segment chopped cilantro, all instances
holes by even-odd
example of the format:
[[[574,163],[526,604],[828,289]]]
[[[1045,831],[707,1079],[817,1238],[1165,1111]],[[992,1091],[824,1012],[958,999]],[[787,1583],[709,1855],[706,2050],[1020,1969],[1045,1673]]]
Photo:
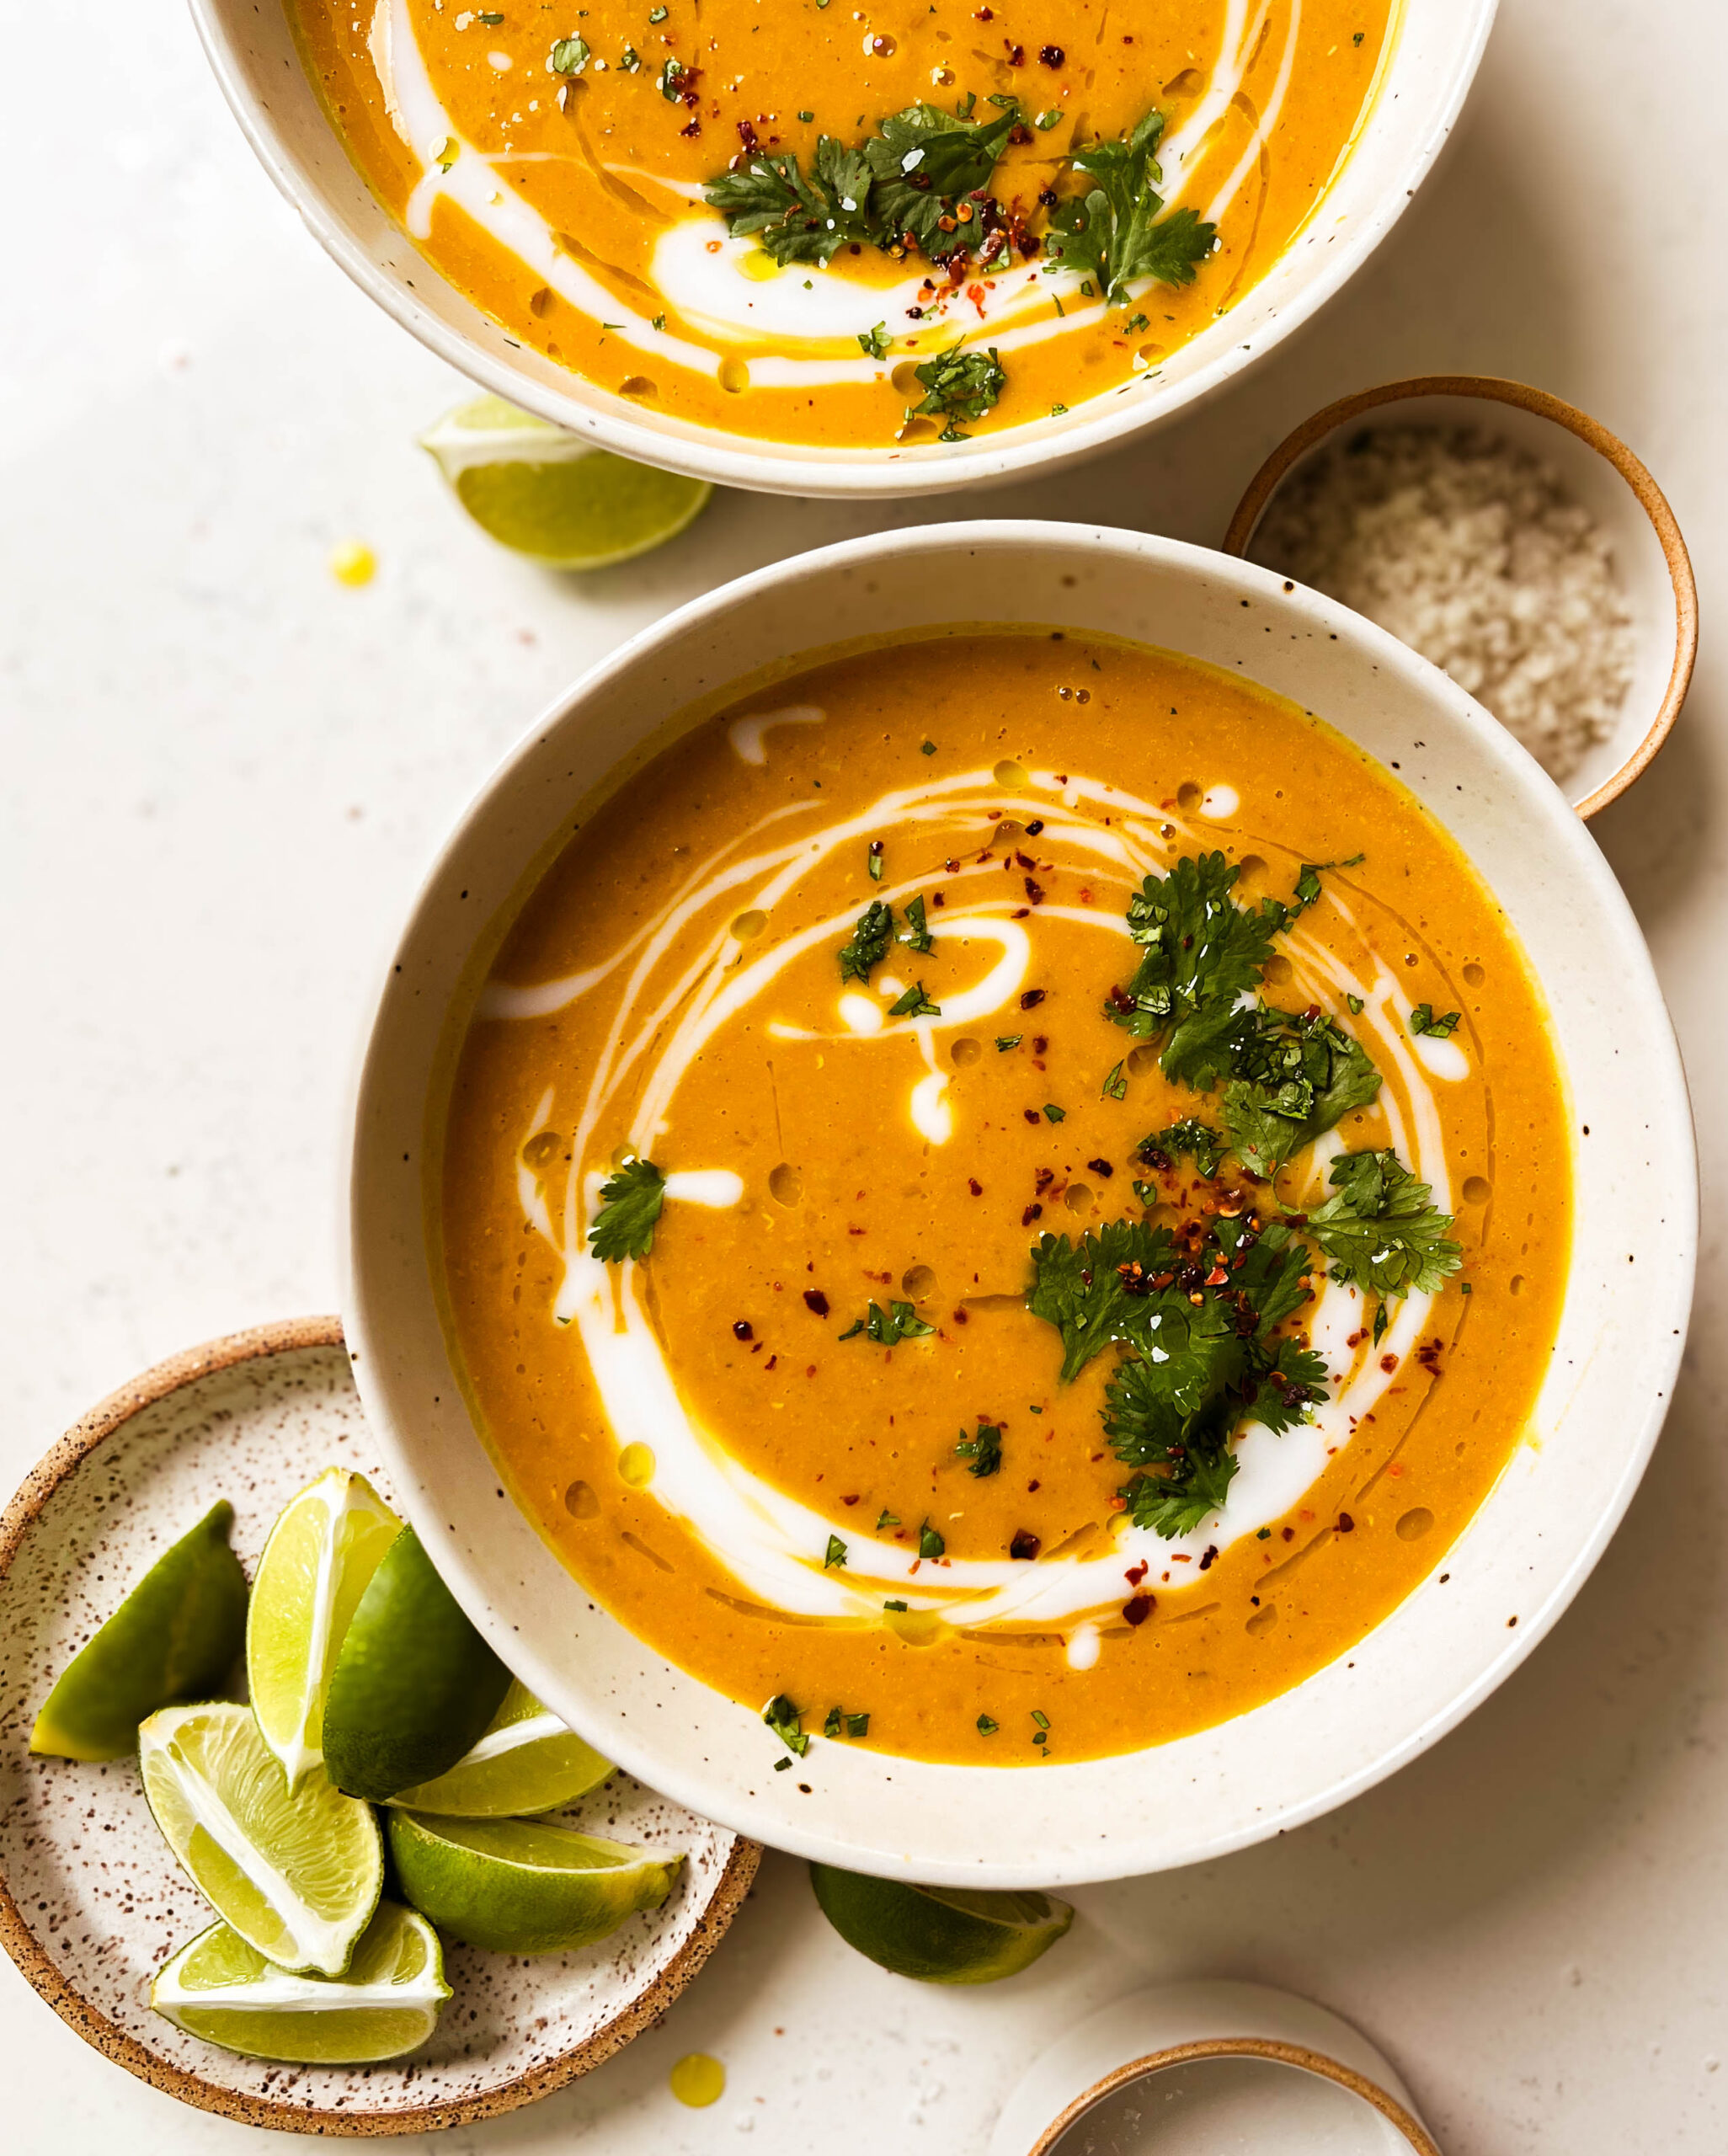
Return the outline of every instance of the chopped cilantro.
[[[842,1735],[843,1721],[842,1709],[835,1705],[829,1709],[824,1722],[823,1735],[830,1739],[839,1738]]]
[[[1034,1709],[1032,1712],[1032,1720],[1039,1730],[1047,1732],[1051,1726],[1048,1717],[1041,1710]]]
[[[931,1525],[926,1518],[920,1525],[919,1531],[919,1556],[920,1560],[932,1560],[941,1558],[945,1553],[945,1540],[941,1533]]]
[[[1365,1007],[1364,1000],[1352,993],[1347,992],[1345,1000],[1347,1006],[1352,1016],[1360,1016]]]
[[[928,996],[923,983],[920,980],[906,990],[889,1007],[889,1016],[915,1017],[937,1017],[941,1016],[941,1006]]]
[[[915,380],[927,392],[920,403],[909,408],[909,415],[945,415],[947,423],[939,440],[954,442],[968,439],[958,428],[958,419],[979,420],[998,403],[1006,385],[1006,375],[993,347],[987,353],[954,347],[915,368]]]
[[[573,77],[581,73],[589,61],[590,51],[586,42],[580,35],[556,40],[552,46],[547,65],[551,72]]]
[[[979,1422],[975,1436],[969,1437],[963,1428],[955,1448],[957,1454],[968,1461],[968,1471],[973,1477],[982,1479],[996,1474],[1000,1469],[1002,1454],[1000,1427]]]
[[[1018,1046],[1023,1038],[1022,1035],[1018,1034],[1011,1036],[995,1038],[995,1045],[1000,1052],[1006,1052]]]
[[[630,73],[639,72],[641,62],[640,57],[632,46],[626,45],[617,64],[621,71]]]
[[[1112,141],[1096,141],[1075,152],[1074,165],[1095,182],[1084,195],[1059,204],[1052,213],[1046,253],[1057,264],[1088,274],[1081,290],[1094,275],[1105,298],[1125,301],[1133,281],[1148,278],[1176,286],[1190,283],[1216,240],[1216,228],[1187,206],[1160,218],[1165,201],[1155,188],[1162,176],[1155,155],[1165,123],[1156,109],[1148,111],[1130,134]]]
[[[1011,99],[997,116],[975,121],[920,102],[883,120],[875,133],[851,147],[829,135],[819,136],[807,172],[796,152],[755,151],[737,170],[722,173],[706,184],[707,203],[724,215],[733,237],[760,234],[762,248],[781,265],[802,262],[824,266],[843,246],[861,243],[890,250],[915,241],[919,252],[937,262],[970,250],[969,229],[979,221],[961,221],[953,213],[961,199],[986,188],[1021,114]]]
[[[937,753],[936,745],[934,742],[926,739],[920,744],[920,753],[926,756],[933,756]]]
[[[1187,1118],[1148,1134],[1137,1149],[1142,1158],[1153,1166],[1171,1164],[1184,1156],[1192,1160],[1197,1174],[1208,1180],[1215,1176],[1226,1148],[1223,1135],[1210,1125],[1196,1118]]]
[[[893,1347],[902,1340],[928,1337],[935,1331],[932,1326],[918,1316],[915,1305],[907,1300],[891,1300],[887,1313],[874,1300],[869,1303],[867,1318],[858,1320],[838,1337],[844,1341],[863,1332],[875,1343]]]
[[[639,1158],[629,1161],[602,1184],[600,1204],[586,1237],[592,1254],[605,1262],[618,1262],[627,1257],[640,1259],[648,1256],[664,1201],[664,1176],[653,1161]]]
[[[867,355],[878,360],[887,357],[891,349],[893,341],[884,323],[880,323],[866,333],[857,333],[857,344]]]
[[[493,27],[499,26],[504,22],[504,17],[501,13],[488,12],[477,13],[476,19],[483,24]]]
[[[677,104],[682,101],[683,93],[680,86],[685,72],[684,66],[675,58],[668,56],[657,79],[661,95],[669,102]]]
[[[885,957],[893,933],[893,915],[892,908],[879,900],[873,900],[856,921],[851,940],[839,951],[839,958],[842,984],[855,979],[868,981],[872,968]]]
[[[897,1527],[901,1524],[899,1518],[883,1507],[879,1514],[874,1532],[880,1533],[888,1528]]]
[[[1065,1120],[1067,1111],[1056,1104],[1045,1103],[1042,1112],[1048,1122],[1053,1124]]]
[[[883,1611],[901,1614],[906,1614],[909,1606],[904,1599],[888,1599],[883,1604]]]
[[[781,1772],[788,1770],[792,1764],[790,1758],[781,1758],[775,1760],[774,1764],[774,1771]]]
[[[1000,1725],[987,1714],[980,1713],[977,1718],[976,1727],[980,1734],[988,1737],[997,1733]]]
[[[658,331],[664,331],[667,316],[663,312],[652,318],[651,327]]]
[[[1369,1150],[1341,1155],[1332,1162],[1329,1177],[1336,1193],[1307,1219],[1305,1231],[1331,1262],[1331,1278],[1381,1297],[1438,1289],[1462,1263],[1462,1250],[1448,1236],[1453,1220],[1432,1205],[1430,1187],[1406,1171],[1391,1150]]]
[[[668,19],[669,9],[664,4],[650,8],[648,19],[651,25],[656,25]]]
[[[1119,1060],[1108,1073],[1103,1083],[1101,1097],[1120,1101],[1125,1097],[1128,1091],[1128,1081],[1124,1072],[1124,1063]]]
[[[899,934],[898,941],[909,948],[920,953],[927,953],[933,948],[933,938],[928,929],[925,901],[921,894],[914,898],[905,909],[904,916],[906,926]]]
[[[1271,1538],[1272,1530],[1269,1527],[1262,1526],[1256,1531],[1256,1540],[1265,1540]]]
[[[1149,320],[1144,312],[1138,312],[1125,321],[1123,326],[1125,332],[1132,334],[1143,333],[1149,328]]]
[[[1457,1029],[1462,1013],[1455,1010],[1437,1017],[1429,1003],[1424,1002],[1415,1006],[1410,1014],[1409,1030],[1413,1036],[1426,1035],[1438,1038],[1448,1038]]]
[[[831,1533],[828,1539],[824,1563],[824,1569],[843,1567],[847,1564],[847,1545],[839,1536]]]
[[[846,1734],[849,1738],[861,1739],[867,1736],[871,1716],[868,1711],[847,1714],[846,1718]]]
[[[797,115],[800,121],[806,124],[812,122],[814,117],[813,110],[807,109],[800,109]]]
[[[883,873],[883,842],[879,840],[871,841],[867,853],[867,868],[871,881],[880,882]]]
[[[1148,878],[1128,903],[1128,919],[1130,937],[1144,953],[1127,988],[1113,990],[1105,1014],[1136,1037],[1163,1036],[1161,1065],[1166,1076],[1196,1086],[1212,1084],[1227,1062],[1225,1042],[1241,996],[1258,988],[1271,955],[1274,923],[1236,905],[1230,894],[1241,871],[1219,851],[1196,857],[1182,857],[1164,878]]]
[[[1325,1014],[1298,1015],[1260,1006],[1235,1020],[1227,1039],[1229,1080],[1224,1092],[1224,1118],[1235,1150],[1251,1172],[1267,1177],[1353,1109],[1370,1104],[1380,1091],[1381,1076],[1361,1045]]]
[[[1053,417],[1065,415],[1069,408],[1064,403],[1057,403],[1051,407],[1049,416]]]
[[[802,1728],[803,1710],[793,1704],[787,1695],[781,1693],[771,1699],[763,1710],[762,1720],[794,1756],[802,1757],[807,1753],[811,1738]]]

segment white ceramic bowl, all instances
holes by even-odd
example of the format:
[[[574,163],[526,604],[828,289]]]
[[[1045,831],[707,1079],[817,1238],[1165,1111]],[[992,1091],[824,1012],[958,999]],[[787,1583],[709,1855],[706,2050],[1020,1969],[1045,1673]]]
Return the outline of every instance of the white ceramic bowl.
[[[883,448],[827,451],[760,442],[659,414],[582,381],[520,344],[440,278],[369,191],[326,118],[296,52],[282,0],[190,0],[196,25],[224,94],[266,170],[316,237],[362,289],[435,352],[486,388],[623,455],[737,488],[804,495],[883,497],[940,492],[1010,478],[1091,456],[1203,399],[1272,349],[1341,288],[1392,227],[1443,146],[1472,82],[1495,12],[1496,0],[1404,0],[1399,39],[1355,147],[1314,221],[1247,298],[1167,363],[1156,383],[1136,381],[1124,392],[1078,406],[1070,414],[941,450]]]
[[[1007,520],[938,526],[835,546],[743,579],[667,617],[581,680],[502,765],[461,823],[415,905],[381,998],[360,1079],[352,1161],[348,1335],[397,1493],[458,1597],[524,1680],[609,1755],[679,1801],[773,1844],[861,1870],[959,1884],[1059,1883],[1189,1864],[1292,1827],[1368,1786],[1443,1734],[1518,1664],[1578,1588],[1627,1505],[1659,1429],[1688,1321],[1696,1233],[1695,1167],[1683,1076],[1648,953],[1624,897],[1585,829],[1532,758],[1446,676],[1349,611],[1242,561],[1152,536]],[[1570,1089],[1572,1125],[1543,1134],[1578,1161],[1576,1231],[1563,1326],[1531,1433],[1448,1561],[1357,1648],[1288,1694],[1219,1727],[1136,1755],[1019,1770],[920,1764],[819,1742],[797,1773],[777,1774],[757,1716],[672,1668],[595,1604],[509,1502],[469,1422],[435,1310],[422,1221],[434,1057],[454,1002],[472,994],[544,855],[589,789],[693,699],[813,643],[954,621],[1054,623],[1137,638],[1242,671],[1316,712],[1389,763],[1455,836],[1500,899],[1545,989]]]

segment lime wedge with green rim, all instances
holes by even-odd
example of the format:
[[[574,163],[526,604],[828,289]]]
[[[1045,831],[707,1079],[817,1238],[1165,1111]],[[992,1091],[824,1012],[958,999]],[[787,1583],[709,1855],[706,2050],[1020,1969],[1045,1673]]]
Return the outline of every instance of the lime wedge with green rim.
[[[436,1814],[469,1817],[508,1817],[546,1812],[574,1801],[603,1783],[614,1770],[612,1764],[564,1726],[521,1684],[514,1680],[490,1726],[470,1750],[442,1775],[403,1790],[391,1801],[394,1805]]]
[[[494,397],[484,396],[455,408],[420,439],[468,514],[493,540],[547,566],[579,571],[612,566],[650,551],[682,531],[707,504],[711,484],[628,461]]]
[[[243,1569],[227,1541],[233,1508],[223,1501],[168,1550],[136,1585],[60,1675],[38,1716],[29,1742],[31,1752],[88,1761],[113,1758],[135,1749],[139,1724],[161,1707],[221,1689],[238,1660],[246,1617],[247,1588]]]
[[[370,1807],[336,1790],[318,1768],[311,1769],[295,1792],[245,1706],[220,1703],[163,1709],[138,1731],[144,1792],[157,1823],[184,1869],[224,1919],[258,1951],[280,1967],[340,1976],[377,1905],[382,1884],[382,1842]]]
[[[872,1877],[812,1862],[809,1870],[817,1900],[829,1923],[849,1945],[891,1972],[926,1982],[959,1984],[981,1984],[1018,1974],[1039,1958],[1070,1927],[1075,1912],[1069,1904],[1037,1892],[991,1892],[915,1886]]]
[[[294,1497],[276,1519],[259,1563],[247,1623],[247,1667],[252,1705],[260,1731],[294,1785],[322,1763],[322,1726],[327,1688],[347,1627],[378,1565],[403,1525],[361,1476],[333,1466]]]
[[[335,1979],[285,1971],[275,1966],[226,1924],[218,1923],[192,1940],[157,1972],[149,1993],[152,2009],[187,2033],[252,2057],[311,2064],[366,2063],[397,2057],[419,2047],[431,2034],[451,1991],[443,1977],[440,1944],[430,1924],[413,1911],[383,1903],[356,1946],[346,1976]]]
[[[392,1810],[387,1822],[391,1853],[403,1892],[440,1930],[477,1946],[508,1953],[539,1954],[585,1946],[609,1935],[632,1913],[658,1907],[667,1898],[684,1858],[679,1854],[666,1855],[531,1820],[464,1820]]]
[[[445,1588],[413,1529],[404,1529],[381,1561],[349,1625],[327,1693],[323,1735],[326,1769],[338,1788],[381,1804],[408,1787],[432,1780],[456,1765],[485,1732],[509,1687],[509,1673]]]

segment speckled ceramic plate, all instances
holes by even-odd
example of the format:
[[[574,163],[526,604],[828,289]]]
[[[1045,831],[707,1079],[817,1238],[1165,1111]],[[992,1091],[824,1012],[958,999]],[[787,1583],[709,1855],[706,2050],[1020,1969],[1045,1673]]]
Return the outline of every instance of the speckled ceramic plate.
[[[599,2064],[654,2020],[702,1965],[740,1903],[760,1855],[758,1847],[619,1774],[562,1817],[598,1833],[686,1853],[680,1883],[663,1909],[635,1917],[601,1945],[570,1955],[518,1959],[452,1945],[445,1967],[454,1993],[433,2039],[406,2060],[367,2068],[298,2068],[241,2058],[183,2034],[148,2009],[147,1983],[160,1962],[211,1921],[208,1907],[178,1868],[149,1817],[132,1765],[33,1758],[26,1749],[35,1713],[54,1677],[136,1578],[220,1496],[235,1505],[234,1545],[250,1568],[282,1503],[327,1464],[360,1470],[391,1495],[354,1388],[339,1320],[302,1320],[226,1338],[157,1367],[95,1409],[40,1463],[0,1519],[0,1940],[37,1991],[87,2041],[141,2078],[191,2104],[248,2122],[331,2136],[416,2132],[475,2120],[525,2104]]]

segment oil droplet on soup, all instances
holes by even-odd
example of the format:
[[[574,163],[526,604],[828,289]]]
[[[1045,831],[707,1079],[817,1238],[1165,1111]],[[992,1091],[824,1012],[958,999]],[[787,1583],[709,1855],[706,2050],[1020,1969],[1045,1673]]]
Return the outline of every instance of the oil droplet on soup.
[[[640,1488],[648,1486],[653,1480],[657,1465],[654,1454],[648,1445],[638,1441],[627,1444],[618,1456],[617,1469],[620,1478],[629,1486]]]

